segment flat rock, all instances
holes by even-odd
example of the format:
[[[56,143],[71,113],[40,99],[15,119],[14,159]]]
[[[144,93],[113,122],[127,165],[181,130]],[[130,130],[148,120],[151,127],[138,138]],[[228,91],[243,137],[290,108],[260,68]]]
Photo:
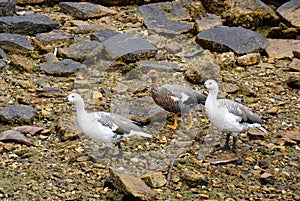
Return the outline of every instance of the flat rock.
[[[0,48],[0,59],[3,59],[7,57],[7,56],[3,49]]]
[[[148,29],[157,33],[172,34],[178,34],[188,32],[194,28],[191,24],[181,21],[186,20],[190,17],[184,10],[182,6],[182,3],[178,2],[161,2],[163,3],[148,4],[138,7],[137,13],[140,17],[144,19],[144,23]]]
[[[183,170],[181,173],[181,177],[184,183],[191,187],[197,187],[199,185],[206,185],[208,184],[208,180],[206,175],[195,173],[193,171],[187,170]]]
[[[116,11],[113,10],[103,6],[91,3],[83,2],[76,3],[72,2],[60,2],[59,5],[63,12],[69,14],[75,18],[80,19],[87,19],[98,18],[107,15],[111,15],[116,14]]]
[[[106,30],[108,26],[96,24],[90,24],[86,25],[82,25],[80,26],[76,25],[78,26],[74,31],[75,34],[85,34],[92,33],[100,31],[102,31]]]
[[[58,48],[65,46],[67,44],[71,44],[73,41],[73,37],[60,30],[58,30],[56,29],[46,33],[41,33],[37,34],[33,40],[34,44],[37,48],[37,49],[42,50],[48,52],[53,52],[53,51],[55,47]]]
[[[50,63],[43,63],[41,66],[41,68],[46,74],[60,76],[65,76],[76,73],[76,72],[86,69],[86,67],[85,65],[70,59],[64,59],[64,60],[49,64]]]
[[[15,10],[16,0],[1,0],[0,3],[0,16],[11,16],[13,15]]]
[[[293,55],[293,51],[296,51],[300,49],[300,40],[284,39],[268,39],[269,43],[269,45],[266,49],[266,52],[269,58],[276,59],[287,58],[291,58],[295,55]]]
[[[36,89],[36,92],[39,97],[60,97],[62,96],[62,92],[61,92],[60,88],[54,87],[42,87],[44,88],[40,88]]]
[[[11,122],[13,123],[18,122],[20,123],[31,122],[35,116],[37,112],[36,111],[32,106],[24,105],[14,106],[16,105],[9,105],[0,110],[0,120],[3,122]]]
[[[78,126],[76,126],[74,122],[77,120],[73,119],[72,119],[68,116],[61,116],[57,123],[56,128],[55,128],[61,140],[64,141],[78,139],[79,137]]]
[[[1,48],[6,51],[12,53],[26,53],[33,50],[34,49],[32,45],[28,39],[24,36],[19,34],[1,33],[0,34],[0,48]]]
[[[120,173],[115,170],[112,168],[109,169],[110,175],[110,181],[116,189],[117,189],[121,192],[126,193],[124,194],[132,196],[136,199],[145,200],[153,200],[153,198],[155,194],[155,192],[150,189],[145,183],[142,179],[133,176],[126,173]]]
[[[29,15],[19,16],[15,16],[9,17],[11,16],[4,17],[0,17],[0,32],[12,33],[16,34],[33,35],[38,33],[47,32],[48,32],[54,29],[58,29],[60,25],[56,22],[40,14],[27,14]]]
[[[119,34],[112,37],[104,41],[104,43],[103,43],[106,56],[112,60],[133,61],[135,61],[141,58],[148,58],[152,57],[156,54],[157,50],[157,48],[146,40],[146,39],[137,35],[124,33],[126,34]]]
[[[294,26],[300,28],[300,1],[298,0],[292,0],[283,4],[276,10],[283,18],[289,22]]]
[[[195,19],[195,26],[197,31],[200,32],[204,30],[206,30],[212,28],[216,26],[222,25],[222,21],[221,17],[213,14],[208,13],[200,16],[200,19]]]
[[[103,42],[108,39],[121,33],[111,30],[102,30],[91,34],[90,36],[91,40],[95,40],[99,42]]]
[[[0,141],[4,141],[3,142],[7,141],[12,142],[16,142],[22,144],[28,145],[28,146],[32,145],[32,144],[29,139],[24,136],[25,135],[20,132],[15,130],[5,130],[7,131],[0,132]]]
[[[258,53],[249,53],[251,54],[247,54],[239,57],[237,59],[238,64],[242,66],[248,66],[256,64],[260,62],[260,54]]]
[[[155,188],[164,186],[166,183],[167,182],[165,176],[161,173],[163,172],[150,172],[152,173],[148,173],[144,175],[143,174],[141,178],[145,181],[145,183],[151,187]]]
[[[212,51],[221,52],[225,52],[232,51],[239,55],[248,54],[248,53],[257,52],[261,51],[267,48],[268,44],[268,40],[261,35],[253,31],[246,29],[242,27],[236,27],[218,26],[213,28],[203,31],[197,34],[196,41],[204,48],[209,49]]]
[[[290,69],[295,70],[293,71],[298,71],[299,73],[300,69],[300,59],[296,58],[295,57],[289,65],[288,65]]]
[[[64,48],[59,48],[58,51],[59,55],[63,56],[61,57],[72,59],[78,61],[84,61],[87,57],[91,57],[96,55],[97,53],[102,51],[103,47],[102,43],[95,41],[91,41],[87,40],[89,41],[80,41],[73,44],[68,47]]]
[[[202,84],[208,79],[213,79],[219,81],[221,81],[220,73],[221,69],[220,68],[215,62],[211,53],[207,50],[197,56],[189,59],[186,59],[186,66],[187,70],[184,73],[185,78],[190,82],[196,84]]]
[[[174,72],[179,70],[180,68],[178,64],[173,62],[157,61],[159,62],[143,61],[139,61],[135,64],[137,64],[137,66],[143,70],[147,71],[147,72],[151,69],[155,69],[159,71],[174,71]]]
[[[13,130],[15,130],[22,133],[23,134],[28,134],[35,135],[39,133],[44,130],[43,127],[33,126],[23,125],[25,126],[18,126],[13,128]]]
[[[223,19],[225,19],[225,20],[224,24],[228,26],[242,26],[245,28],[251,29],[253,30],[257,28],[263,26],[261,25],[266,23],[270,24],[274,24],[278,21],[279,17],[276,14],[274,10],[269,7],[263,2],[259,0],[235,0],[231,1],[227,1],[226,4],[226,8],[228,8],[222,15]]]

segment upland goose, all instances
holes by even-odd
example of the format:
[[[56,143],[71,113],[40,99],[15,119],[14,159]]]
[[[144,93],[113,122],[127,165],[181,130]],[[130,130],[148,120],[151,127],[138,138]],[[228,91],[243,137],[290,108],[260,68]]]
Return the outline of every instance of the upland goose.
[[[158,74],[156,70],[150,70],[147,75],[151,78],[152,82],[152,86],[151,91],[152,97],[156,104],[163,108],[165,110],[169,112],[174,113],[174,125],[167,125],[167,127],[174,129],[178,129],[178,114],[189,114],[189,123],[186,129],[188,130],[192,127],[193,123],[192,115],[190,109],[200,103],[205,104],[206,96],[190,88],[179,85],[174,85],[168,84],[158,87]]]
[[[121,157],[123,152],[121,147],[120,140],[134,135],[138,135],[143,137],[150,138],[152,137],[151,134],[145,132],[131,120],[121,116],[117,114],[105,112],[101,111],[102,112],[93,112],[89,113],[85,110],[84,106],[84,102],[82,98],[79,94],[75,93],[71,93],[65,100],[65,102],[71,102],[75,104],[76,108],[77,118],[79,125],[84,133],[90,137],[95,140],[107,144],[102,158],[107,154],[113,142],[116,142],[119,150],[119,154],[115,156]]]
[[[232,151],[235,152],[237,137],[238,133],[247,131],[250,129],[257,128],[261,130],[266,133],[268,132],[263,128],[261,124],[263,123],[262,119],[258,115],[254,113],[247,107],[241,104],[231,100],[225,99],[217,99],[218,91],[218,85],[216,81],[212,80],[207,80],[204,84],[204,88],[207,88],[209,91],[205,104],[205,110],[211,122],[218,128],[223,132],[227,132],[225,146],[218,148],[221,150],[230,150],[229,143],[230,134],[232,133],[233,137]]]

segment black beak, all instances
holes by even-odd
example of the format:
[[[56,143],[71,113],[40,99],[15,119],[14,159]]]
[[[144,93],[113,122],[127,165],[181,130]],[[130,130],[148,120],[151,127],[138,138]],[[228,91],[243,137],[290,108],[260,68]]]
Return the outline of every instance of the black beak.
[[[202,89],[206,89],[206,85],[205,84],[201,86]]]
[[[64,102],[69,102],[68,98],[67,98],[62,101]]]

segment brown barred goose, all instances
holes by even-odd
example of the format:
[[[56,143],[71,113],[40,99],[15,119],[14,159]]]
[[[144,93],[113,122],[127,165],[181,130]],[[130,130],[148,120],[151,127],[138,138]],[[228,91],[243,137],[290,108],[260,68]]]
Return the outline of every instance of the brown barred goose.
[[[166,111],[174,113],[174,125],[167,125],[167,127],[174,129],[178,129],[178,114],[189,114],[189,123],[186,127],[187,131],[191,128],[193,124],[192,115],[190,109],[200,103],[205,104],[206,96],[190,88],[179,85],[172,85],[168,84],[158,87],[158,74],[156,70],[150,70],[147,75],[147,76],[151,78],[152,82],[152,86],[151,91],[152,97],[156,104],[163,108]]]

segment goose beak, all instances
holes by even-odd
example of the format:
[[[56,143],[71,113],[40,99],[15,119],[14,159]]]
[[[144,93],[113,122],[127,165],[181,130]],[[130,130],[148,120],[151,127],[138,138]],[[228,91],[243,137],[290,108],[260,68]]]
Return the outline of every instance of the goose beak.
[[[207,89],[206,85],[204,84],[200,87],[203,89]]]
[[[71,102],[67,99],[69,98],[67,98],[62,101],[64,102]]]

